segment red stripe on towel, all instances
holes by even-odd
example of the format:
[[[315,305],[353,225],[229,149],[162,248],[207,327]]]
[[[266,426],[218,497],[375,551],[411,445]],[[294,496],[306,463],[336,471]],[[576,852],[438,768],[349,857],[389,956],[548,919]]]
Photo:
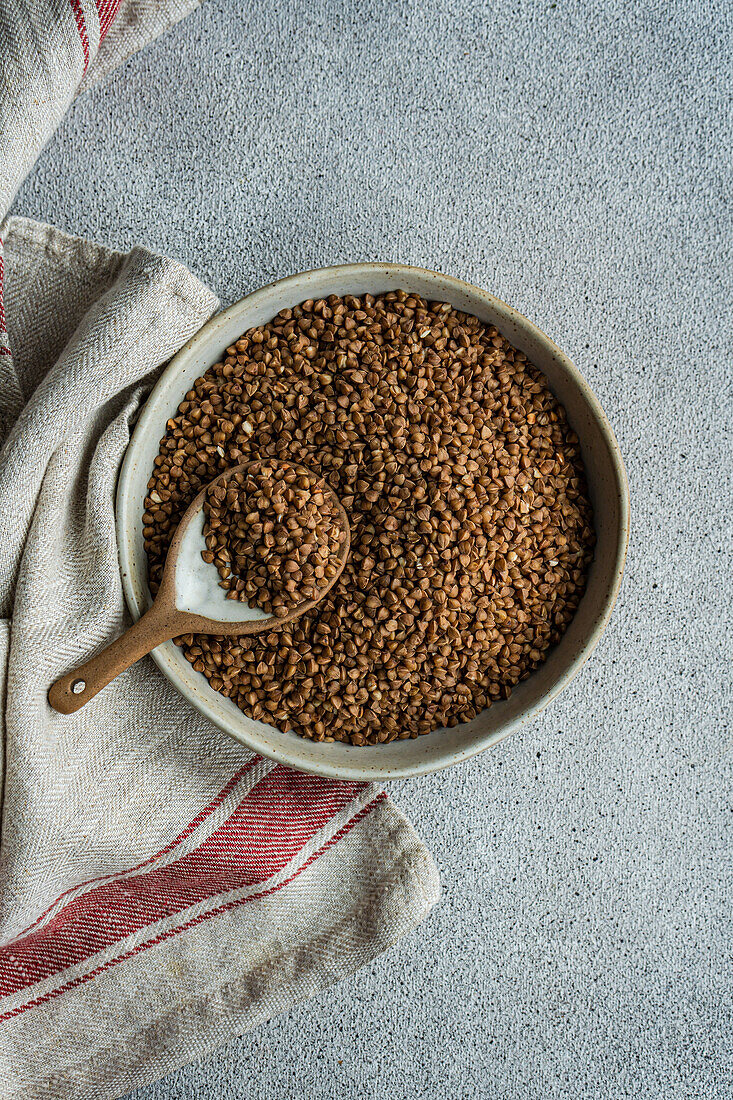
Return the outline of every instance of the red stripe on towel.
[[[255,755],[247,764],[237,771],[217,795],[211,801],[176,838],[164,847],[138,864],[111,875],[100,875],[81,882],[63,892],[29,925],[20,933],[13,937],[13,943],[21,939],[41,922],[46,915],[66,896],[76,892],[80,886],[88,886],[95,882],[115,880],[148,866],[170,852],[196,829],[228,795],[241,778],[256,764],[263,758]]]
[[[110,26],[117,14],[121,0],[95,0],[99,18],[100,30],[100,44],[104,39],[108,31]]]
[[[265,883],[288,864],[313,836],[362,791],[365,784],[330,782],[277,766],[250,791],[227,821],[194,851],[163,867],[152,868],[137,875],[103,883],[72,899],[44,926],[0,949],[0,995],[9,995],[78,963],[157,921],[226,892]]]
[[[372,811],[378,804],[386,799],[386,794],[383,792],[370,803],[359,811],[326,842],[316,852],[312,853],[290,877],[281,883],[244,898],[224,903],[214,909],[193,918],[176,928],[168,930],[102,964],[90,971],[73,979],[65,984],[5,1013],[0,1015],[0,1023],[22,1013],[28,1009],[47,1002],[68,990],[75,988],[89,981],[118,964],[149,948],[157,945],[182,932],[189,930],[204,921],[232,910],[246,903],[271,895],[291,882],[320,856],[346,835],[355,825]]]
[[[86,73],[89,64],[90,56],[90,48],[85,19],[81,0],[69,0],[74,16],[82,46],[84,57],[84,72]]]

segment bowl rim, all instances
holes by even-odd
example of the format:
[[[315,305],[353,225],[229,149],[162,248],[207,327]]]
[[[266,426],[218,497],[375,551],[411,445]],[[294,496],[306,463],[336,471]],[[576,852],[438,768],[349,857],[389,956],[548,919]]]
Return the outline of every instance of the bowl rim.
[[[428,268],[397,263],[366,262],[331,265],[295,273],[265,284],[213,315],[169,361],[146,398],[129,439],[118,478],[115,511],[119,561],[125,600],[134,621],[144,613],[132,583],[132,565],[129,542],[128,506],[135,482],[135,437],[155,429],[155,398],[193,352],[208,341],[209,335],[227,319],[276,289],[283,291],[311,275],[340,275],[346,280],[377,272],[393,277],[417,275],[440,283],[442,287],[482,300],[488,308],[502,314],[544,348],[555,359],[577,387],[599,430],[610,456],[618,502],[619,519],[613,558],[613,576],[588,636],[549,690],[534,703],[500,728],[481,735],[464,748],[446,750],[444,756],[397,766],[380,766],[372,756],[381,746],[362,747],[359,752],[369,754],[363,766],[315,761],[305,764],[295,752],[262,746],[256,737],[234,731],[211,708],[206,699],[193,693],[172,674],[162,646],[150,652],[154,661],[185,699],[217,727],[254,752],[299,771],[342,780],[385,780],[430,774],[462,762],[495,745],[535,717],[570,684],[591,655],[606,628],[618,596],[627,555],[630,526],[630,505],[628,480],[621,452],[610,422],[591,387],[567,355],[541,329],[508,303],[471,283]]]

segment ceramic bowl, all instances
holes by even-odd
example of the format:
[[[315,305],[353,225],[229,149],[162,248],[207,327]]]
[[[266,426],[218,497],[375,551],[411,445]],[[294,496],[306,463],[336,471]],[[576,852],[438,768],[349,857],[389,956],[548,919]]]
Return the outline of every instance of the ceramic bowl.
[[[194,380],[221,357],[225,349],[245,330],[270,320],[278,311],[309,298],[405,290],[431,300],[445,301],[495,326],[544,373],[579,437],[595,516],[597,543],[586,591],[570,627],[544,663],[505,700],[496,703],[469,722],[414,739],[367,747],[312,742],[246,717],[231,701],[213,690],[171,641],[157,648],[152,654],[159,667],[186,699],[217,726],[258,753],[299,770],[342,779],[384,779],[425,774],[459,762],[491,746],[535,716],[573,679],[595,646],[608,621],[619,588],[628,540],[628,487],[621,455],[609,422],[587,383],[560,349],[520,313],[488,293],[462,281],[432,271],[395,264],[358,264],[314,270],[285,278],[252,293],[213,318],[180,351],[163,372],[138,419],[120,475],[117,498],[117,527],[124,592],[133,617],[138,618],[150,604],[142,529],[143,503],[150,474],[166,424]]]

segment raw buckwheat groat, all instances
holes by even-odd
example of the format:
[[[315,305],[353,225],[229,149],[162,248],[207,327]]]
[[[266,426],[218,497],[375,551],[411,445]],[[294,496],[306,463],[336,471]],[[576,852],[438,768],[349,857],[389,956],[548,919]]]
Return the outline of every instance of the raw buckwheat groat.
[[[334,489],[350,520],[351,550],[343,575],[319,604],[297,620],[254,638],[222,638],[190,635],[178,640],[191,664],[248,715],[309,738],[365,745],[410,737],[469,720],[531,673],[566,630],[583,593],[595,538],[578,440],[542,374],[492,327],[448,306],[399,291],[381,295],[307,301],[243,335],[191,388],[168,424],[149,483],[143,524],[152,589],[157,591],[168,545],[184,509],[202,487],[228,467],[261,457],[304,464]]]
[[[346,535],[326,483],[303,467],[270,460],[253,463],[209,488],[204,506],[205,561],[215,564],[228,598],[246,602],[278,617],[283,618],[298,605],[315,598],[339,572],[338,554]]]

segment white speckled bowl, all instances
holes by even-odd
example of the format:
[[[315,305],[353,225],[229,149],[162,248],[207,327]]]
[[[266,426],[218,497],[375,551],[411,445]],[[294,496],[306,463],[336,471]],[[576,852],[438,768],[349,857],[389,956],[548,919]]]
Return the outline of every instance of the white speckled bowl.
[[[160,646],[151,655],[184,697],[212,722],[256,752],[302,771],[338,778],[370,780],[422,775],[461,761],[489,747],[532,718],[570,682],[591,653],[609,619],[620,584],[628,540],[628,487],[622,459],[612,430],[595,396],[568,358],[541,331],[511,307],[474,286],[436,272],[397,264],[357,264],[314,270],[280,280],[253,293],[216,316],[195,335],[166,368],[140,415],[121,470],[117,498],[117,526],[124,591],[132,614],[137,619],[150,604],[141,519],[147,483],[166,423],[195,379],[220,358],[225,348],[246,330],[269,320],[281,309],[309,298],[403,290],[446,302],[493,324],[544,373],[579,436],[595,515],[597,544],[586,593],[566,634],[541,667],[519,685],[508,700],[495,703],[469,723],[413,739],[364,748],[308,741],[247,718],[232,702],[210,688],[203,675],[196,673],[172,641]]]

